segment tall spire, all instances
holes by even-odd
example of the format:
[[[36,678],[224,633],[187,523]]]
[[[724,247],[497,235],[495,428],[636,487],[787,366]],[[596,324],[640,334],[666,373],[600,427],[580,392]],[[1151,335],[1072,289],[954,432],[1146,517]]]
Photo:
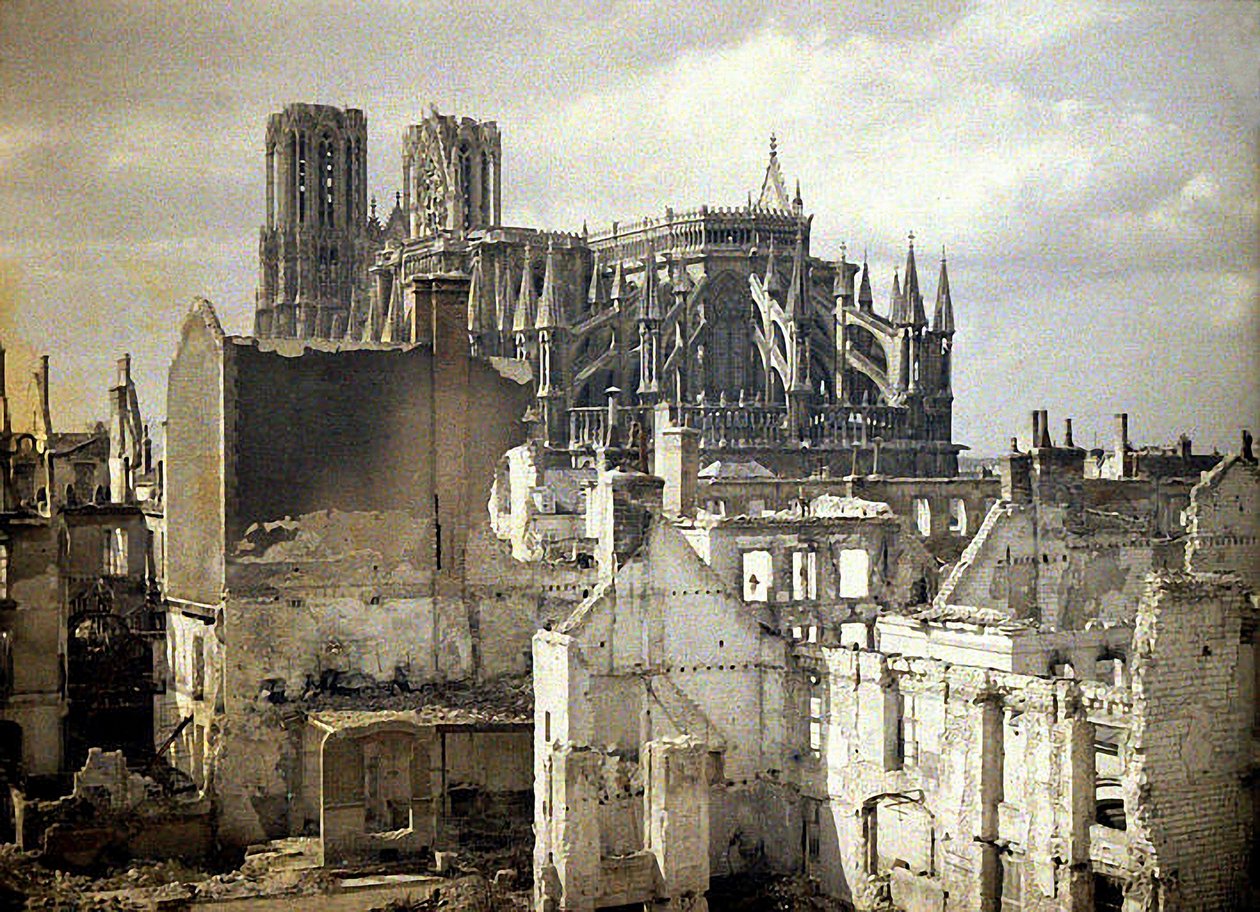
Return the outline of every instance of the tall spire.
[[[618,304],[624,299],[624,280],[622,263],[619,259],[615,265],[610,290],[610,299],[614,304]]]
[[[762,208],[785,211],[790,210],[791,206],[786,187],[777,156],[777,137],[772,133],[770,139],[770,152],[761,192],[756,206]]]
[[[908,238],[909,242],[905,271],[904,300],[905,320],[916,328],[925,327],[927,323],[920,291],[914,252],[914,235],[911,231]]]
[[[511,270],[509,264],[496,260],[495,265],[495,329],[502,333],[507,333],[510,329],[509,313],[511,312]]]
[[[890,306],[889,319],[894,324],[899,324],[903,322],[904,302],[898,272],[895,266],[890,299]]]
[[[953,334],[955,330],[954,319],[945,254],[943,248],[937,290],[933,326],[933,331],[944,334]]]
[[[482,273],[482,266],[481,257],[477,256],[473,260],[471,271],[467,304],[467,326],[470,336],[477,336],[484,330],[483,295],[484,281]]]
[[[864,254],[858,297],[858,305],[859,309],[867,312],[873,312],[873,295],[870,281],[869,268],[865,255]]]
[[[798,227],[793,255],[793,269],[787,296],[785,309],[789,319],[804,318],[807,312],[808,296],[808,277],[804,260],[804,244],[802,231]]]
[[[533,329],[536,309],[536,294],[533,281],[532,249],[527,246],[525,252],[525,256],[519,292],[514,315],[513,326],[513,332],[522,333]]]
[[[840,255],[835,267],[835,273],[833,283],[833,298],[843,298],[850,294],[849,275],[847,267],[847,245],[841,241]]]
[[[587,304],[594,305],[602,301],[602,295],[601,268],[597,259],[593,259],[592,264],[592,273],[587,295]]]
[[[535,328],[540,330],[554,328],[561,325],[561,308],[556,287],[553,242],[549,240],[546,259],[542,294],[539,300]]]
[[[775,269],[776,252],[773,235],[771,238],[763,284],[767,292],[774,296],[782,289]]]

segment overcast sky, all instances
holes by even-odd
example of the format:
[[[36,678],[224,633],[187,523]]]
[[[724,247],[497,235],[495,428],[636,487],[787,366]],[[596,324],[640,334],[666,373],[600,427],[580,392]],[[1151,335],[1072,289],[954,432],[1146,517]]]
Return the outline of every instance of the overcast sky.
[[[212,299],[228,332],[250,331],[264,195],[262,145],[266,115],[293,100],[361,107],[368,116],[371,184],[384,204],[400,184],[400,134],[429,108],[499,122],[504,146],[504,218],[507,223],[572,230],[703,203],[734,206],[759,187],[772,130],[788,180],[800,179],[817,257],[869,254],[881,310],[908,231],[915,231],[926,297],[935,294],[937,250],[947,245],[956,315],[955,438],[982,454],[999,451],[1013,432],[1026,440],[1029,409],[1047,407],[1056,438],[1066,414],[1077,417],[1077,443],[1109,440],[1112,412],[1127,409],[1138,443],[1170,442],[1184,429],[1203,447],[1233,448],[1240,425],[1257,425],[1257,193],[1260,104],[1260,4],[914,3],[737,4],[712,2],[464,3],[61,3],[0,1],[0,339],[10,353],[10,395],[28,396],[31,358],[45,351],[54,357],[54,420],[64,429],[105,414],[112,359],[133,352],[145,410],[159,416],[179,325],[194,294]],[[20,404],[14,423],[29,423],[30,405]]]

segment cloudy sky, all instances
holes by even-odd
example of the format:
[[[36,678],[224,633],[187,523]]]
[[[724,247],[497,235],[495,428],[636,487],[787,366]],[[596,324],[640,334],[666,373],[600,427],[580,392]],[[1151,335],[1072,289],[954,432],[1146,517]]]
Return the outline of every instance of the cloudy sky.
[[[994,2],[737,4],[713,2],[494,3],[65,3],[0,1],[0,339],[8,350],[16,424],[29,422],[30,360],[40,352],[54,356],[54,418],[65,429],[106,413],[109,370],[117,354],[134,353],[143,406],[159,416],[180,320],[194,294],[211,298],[229,332],[249,331],[264,194],[262,143],[266,115],[293,100],[361,107],[368,113],[372,184],[381,200],[392,200],[400,175],[400,135],[429,108],[498,121],[504,134],[506,222],[573,230],[699,204],[738,204],[759,184],[772,130],[789,180],[800,178],[807,209],[815,213],[814,255],[869,254],[880,308],[909,230],[916,232],[929,297],[935,292],[935,251],[946,244],[957,317],[955,437],[981,453],[998,452],[1012,432],[1026,438],[1029,409],[1049,408],[1056,435],[1066,414],[1077,417],[1077,443],[1108,439],[1112,412],[1127,409],[1138,442],[1167,442],[1186,430],[1203,446],[1233,447],[1240,424],[1257,424],[1257,179],[1260,174],[1260,4],[1120,4]]]

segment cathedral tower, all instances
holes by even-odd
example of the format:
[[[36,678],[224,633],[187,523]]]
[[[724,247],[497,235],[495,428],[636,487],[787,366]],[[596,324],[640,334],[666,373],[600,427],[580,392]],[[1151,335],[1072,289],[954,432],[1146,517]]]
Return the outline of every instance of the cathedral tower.
[[[403,159],[403,209],[409,214],[410,236],[414,238],[448,234],[465,237],[469,232],[501,224],[500,182],[501,162],[501,141],[497,124],[492,121],[482,122],[441,114],[434,108],[421,123],[409,127],[404,138]]]
[[[260,271],[255,326],[256,336],[339,339],[360,322],[367,302],[367,268],[372,253],[368,233],[366,118],[361,110],[306,104],[292,104],[269,118],[266,137],[266,221],[260,237]]]

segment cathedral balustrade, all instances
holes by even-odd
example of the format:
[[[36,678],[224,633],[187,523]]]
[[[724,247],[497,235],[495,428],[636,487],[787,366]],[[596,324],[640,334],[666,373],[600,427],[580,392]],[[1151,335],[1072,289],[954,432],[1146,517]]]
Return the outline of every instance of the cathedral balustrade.
[[[568,410],[570,427],[569,440],[571,449],[581,449],[608,445],[608,425],[609,409],[605,407],[573,407]],[[643,406],[626,406],[616,408],[615,417],[617,432],[616,442],[621,445],[630,444],[633,425],[637,422],[641,428],[649,428],[651,408]]]
[[[650,218],[624,225],[614,225],[610,231],[590,238],[588,244],[603,262],[645,257],[650,249],[655,252],[701,251],[723,247],[768,249],[772,243],[781,249],[790,250],[802,220],[791,213],[755,207],[731,208],[702,208],[678,213],[668,209],[664,218]]]
[[[821,448],[871,443],[877,437],[887,441],[907,437],[909,415],[905,409],[888,406],[827,405],[815,407],[811,412],[806,431],[811,446]]]
[[[787,411],[785,406],[747,405],[706,405],[687,406],[684,411],[687,425],[701,431],[701,447],[733,449],[748,447],[761,447],[781,445],[787,440],[786,424]]]

